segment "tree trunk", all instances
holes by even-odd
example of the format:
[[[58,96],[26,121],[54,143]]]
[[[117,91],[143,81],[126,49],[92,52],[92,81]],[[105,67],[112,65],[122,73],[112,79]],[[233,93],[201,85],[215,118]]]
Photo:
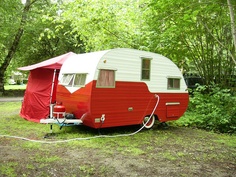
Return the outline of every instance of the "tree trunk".
[[[231,24],[232,35],[234,44],[234,50],[235,48],[232,58],[235,64],[236,64],[235,54],[236,52],[236,29],[235,25],[234,12],[233,7],[230,0],[227,0],[228,5],[230,14]]]
[[[30,9],[31,3],[32,5],[31,0],[26,0],[26,1],[21,18],[20,26],[19,27],[14,37],[14,39],[2,64],[0,67],[0,95],[3,94],[4,94],[4,76],[5,72],[11,61],[16,51],[19,44],[21,38],[23,34],[24,28],[26,21],[28,13]]]

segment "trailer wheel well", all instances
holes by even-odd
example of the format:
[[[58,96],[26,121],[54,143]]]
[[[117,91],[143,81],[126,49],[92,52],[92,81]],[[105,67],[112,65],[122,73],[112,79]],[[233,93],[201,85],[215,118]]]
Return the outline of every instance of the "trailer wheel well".
[[[159,119],[157,115],[155,114],[154,113],[155,120],[158,121],[159,121]]]
[[[150,116],[152,115],[146,115],[143,119],[142,123],[144,127],[144,128],[148,129],[152,128],[155,122],[156,118],[155,114],[154,116],[153,114],[151,118]]]
[[[159,119],[157,115],[155,114],[153,115],[155,118],[155,120],[159,121]],[[147,115],[144,117],[148,117],[151,116],[151,115]]]

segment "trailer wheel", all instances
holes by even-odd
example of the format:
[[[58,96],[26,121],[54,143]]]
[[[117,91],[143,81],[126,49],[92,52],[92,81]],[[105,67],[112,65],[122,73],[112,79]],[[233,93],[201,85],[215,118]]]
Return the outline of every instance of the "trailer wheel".
[[[145,116],[143,122],[143,126],[147,129],[149,129],[153,127],[155,120],[155,116],[153,115],[150,119],[149,121],[149,116]]]

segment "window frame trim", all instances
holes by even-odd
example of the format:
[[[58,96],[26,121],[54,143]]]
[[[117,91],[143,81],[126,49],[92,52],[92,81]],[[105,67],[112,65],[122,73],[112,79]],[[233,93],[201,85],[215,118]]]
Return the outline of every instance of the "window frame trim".
[[[142,56],[140,57],[141,61],[141,67],[140,80],[143,81],[150,81],[151,79],[151,67],[152,63],[151,60],[153,60],[153,58],[152,57]],[[150,61],[150,62],[149,71],[148,69],[149,73],[149,78],[147,79],[143,79],[143,60],[145,59]]]
[[[183,79],[179,76],[167,76],[167,90],[180,90],[181,86],[181,79]],[[179,87],[177,88],[178,87],[174,87],[174,83],[173,84],[173,87],[169,87],[169,86],[168,82],[169,84],[169,79],[173,79],[173,81],[174,82],[174,79],[175,80],[179,80]]]
[[[98,74],[96,82],[96,88],[115,88],[116,86],[116,73],[117,69],[113,68],[115,69],[111,68],[97,68],[98,70]],[[100,75],[101,70],[107,70],[115,72],[114,73],[114,82],[112,86],[99,86],[98,83],[98,79]]]
[[[86,81],[88,73],[62,73],[62,79],[64,75],[69,74],[67,75],[72,75],[72,78],[68,84],[63,83],[60,81],[59,80],[59,84],[65,86],[65,87],[76,88],[85,87],[86,83]],[[77,74],[85,74],[85,81],[83,85],[75,85],[74,81],[75,83],[75,78]],[[69,84],[72,80],[72,85],[69,85]]]
[[[85,87],[86,83],[86,80],[88,73],[74,73],[73,83],[73,87],[77,87],[75,88],[80,87]],[[84,84],[82,85],[75,85],[75,79],[77,74],[81,75],[85,75],[85,77]]]
[[[63,76],[66,75],[71,75],[71,77],[69,81],[70,82],[64,83],[66,82],[61,83],[63,82],[61,81],[59,81],[59,84],[65,86],[69,86],[69,84],[71,81],[71,79],[72,81],[74,77],[73,73],[63,73],[62,75],[62,79],[61,80],[65,77]]]

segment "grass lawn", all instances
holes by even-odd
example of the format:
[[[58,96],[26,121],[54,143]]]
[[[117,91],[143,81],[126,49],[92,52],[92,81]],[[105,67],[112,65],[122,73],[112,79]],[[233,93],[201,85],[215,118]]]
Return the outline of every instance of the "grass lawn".
[[[26,85],[25,84],[23,85],[4,85],[5,90],[15,90],[22,89],[22,90],[26,89]]]
[[[4,85],[4,88],[5,90],[3,95],[0,95],[0,97],[20,97],[24,96],[25,88],[26,90],[26,85]]]
[[[166,128],[160,127],[158,123],[150,130],[144,130],[132,136],[115,137],[119,134],[125,134],[135,132],[140,126],[135,126],[101,129],[100,133],[104,135],[109,135],[114,136],[109,138],[93,138],[99,135],[99,131],[83,126],[62,127],[61,131],[57,125],[53,126],[53,134],[47,138],[43,136],[50,131],[49,126],[24,120],[19,115],[21,104],[20,102],[12,102],[4,103],[0,102],[0,176],[12,177],[23,176],[65,176],[69,177],[84,176],[100,177],[107,176],[113,176],[117,177],[124,176],[186,176],[190,177],[201,176],[205,177],[210,176],[236,176],[236,135],[218,134],[197,129],[174,126],[173,124]],[[74,138],[93,137],[86,140],[75,139]]]

